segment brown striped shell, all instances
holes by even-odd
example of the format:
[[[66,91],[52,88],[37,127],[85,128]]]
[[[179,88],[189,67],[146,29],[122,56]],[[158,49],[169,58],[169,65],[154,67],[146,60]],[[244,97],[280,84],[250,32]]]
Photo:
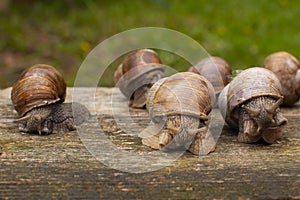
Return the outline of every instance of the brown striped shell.
[[[160,79],[164,76],[164,68],[165,68],[156,52],[150,49],[140,49],[134,51],[130,53],[125,57],[123,61],[118,67],[114,74],[114,81],[124,95],[129,98],[133,101],[134,92],[139,88],[144,85],[148,85],[144,90],[140,90],[146,93],[153,83]],[[135,103],[129,104],[133,107],[142,107],[145,105],[146,97],[142,97],[142,102]]]
[[[42,106],[51,104],[57,102],[62,102],[65,100],[66,92],[66,84],[61,74],[53,67],[48,65],[42,64],[38,64],[30,67],[22,73],[12,88],[11,97],[13,105],[17,112],[20,118],[22,117],[28,112],[34,108]]]
[[[139,49],[130,53],[124,58],[123,65],[123,72],[127,72],[133,69],[134,68],[139,68],[140,70],[144,70],[143,69],[138,67],[143,66],[149,64],[161,64],[161,60],[156,52],[150,49]]]
[[[212,84],[215,90],[216,94],[219,94],[226,85],[228,84],[232,74],[232,71],[230,65],[222,58],[214,56],[212,56],[203,59],[194,66],[190,67],[188,71],[200,74],[201,75],[208,79]]]
[[[207,79],[200,75],[195,73],[189,72],[181,72],[160,80],[153,85],[149,91],[147,102],[147,108],[150,114],[151,119],[155,122],[159,122],[162,117],[174,115],[183,115],[196,117],[204,120],[208,120],[208,115],[211,110],[215,100],[215,96],[213,87]]]
[[[281,51],[283,52],[276,52],[271,54],[267,57],[266,58],[264,62],[264,67],[274,72],[280,81],[282,86],[282,95],[284,96],[284,100],[282,105],[290,106],[299,101],[300,95],[300,64],[296,57],[287,52]]]
[[[231,121],[230,116],[234,110],[234,109],[238,107],[247,101],[253,98],[263,96],[268,96],[273,98],[278,99],[282,98],[281,93],[281,85],[278,79],[275,74],[271,71],[264,68],[258,67],[254,67],[245,70],[240,73],[231,81],[229,85],[225,87],[221,94],[220,93],[218,104],[223,116],[224,116],[227,123],[232,126],[237,127],[238,125],[236,121]]]
[[[123,61],[118,67],[114,74],[114,81],[116,85],[121,78],[121,77],[125,80],[132,80],[136,78],[149,70],[152,70],[148,68],[159,66],[160,66],[161,62],[160,58],[159,57],[156,52],[150,49],[141,49],[133,51],[126,56]]]

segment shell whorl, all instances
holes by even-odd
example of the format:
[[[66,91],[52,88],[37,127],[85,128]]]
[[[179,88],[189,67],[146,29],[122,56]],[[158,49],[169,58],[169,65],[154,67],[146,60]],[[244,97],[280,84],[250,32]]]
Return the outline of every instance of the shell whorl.
[[[28,68],[23,72],[15,83],[12,88],[11,97],[12,102],[15,109],[20,117],[22,117],[28,112],[34,108],[42,106],[51,104],[57,102],[62,102],[65,100],[66,92],[66,84],[61,74],[53,67],[48,65],[42,64],[38,64]]]
[[[275,74],[271,71],[267,69],[259,67],[253,67],[245,70],[240,73],[223,89],[219,96],[218,102],[218,106],[224,119],[230,126],[238,128],[238,122],[235,115],[236,108],[237,108],[247,101],[253,98],[262,96],[271,97],[275,99],[281,99],[281,85],[278,79]]]
[[[227,61],[226,61],[222,58],[214,56],[210,56],[212,57],[207,57],[198,62],[195,66],[190,67],[188,71],[200,74],[201,75],[208,79],[212,84],[215,90],[216,94],[219,94],[226,85],[228,84],[232,74],[232,71],[230,66]]]
[[[254,67],[243,71],[236,77],[232,80],[229,86],[227,95],[229,110],[230,112],[236,107],[240,105],[246,101],[254,97],[265,96],[269,96],[277,99],[281,98],[281,85],[278,79],[274,73],[269,70],[262,68],[258,67]]]
[[[181,72],[160,80],[153,85],[149,91],[147,102],[147,108],[153,121],[157,121],[162,117],[173,115],[186,115],[196,117],[204,120],[208,120],[208,115],[211,110],[215,100],[215,96],[213,87],[207,79],[200,75],[195,73],[189,72]]]
[[[274,72],[280,81],[282,86],[282,94],[284,97],[284,101],[282,105],[290,106],[297,102],[298,101],[300,97],[299,76],[298,71],[300,68],[300,64],[296,57],[287,52],[282,51],[280,52],[276,52],[271,54],[267,57],[266,58],[264,62],[264,67]]]
[[[140,49],[133,51],[126,56],[123,61],[118,67],[114,74],[114,81],[124,95],[128,98],[132,97],[133,92],[144,84],[153,84],[151,80],[157,80],[163,77],[164,75],[165,66],[162,64],[160,59],[156,52],[150,49]]]
[[[123,64],[123,72],[127,72],[136,67],[139,66],[150,64],[160,64],[162,63],[160,58],[156,52],[150,49],[139,49],[134,51],[133,51],[127,55],[124,59]]]

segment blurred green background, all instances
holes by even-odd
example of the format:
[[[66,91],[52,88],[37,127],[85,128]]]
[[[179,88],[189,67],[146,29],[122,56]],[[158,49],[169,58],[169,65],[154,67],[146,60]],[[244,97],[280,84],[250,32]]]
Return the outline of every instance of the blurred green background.
[[[59,69],[64,75],[68,85],[72,86],[77,70],[86,56],[97,44],[115,34],[132,28],[152,26],[163,27],[179,31],[191,37],[197,41],[212,55],[223,57],[235,69],[241,69],[254,66],[261,66],[265,57],[272,52],[285,50],[300,58],[300,5],[298,1],[280,0],[275,1],[261,0],[244,1],[240,0],[230,0],[226,1],[218,0],[186,1],[174,0],[117,0],[103,1],[81,0],[46,0],[42,1],[34,0],[1,0],[0,7],[1,16],[0,21],[0,88],[8,87],[15,81],[22,70],[31,65],[38,63],[44,63],[52,65]],[[164,63],[173,67],[180,71],[186,71],[190,64],[173,55],[159,52]],[[119,61],[117,61],[108,68],[105,76],[99,83],[103,86],[113,86],[112,75]]]

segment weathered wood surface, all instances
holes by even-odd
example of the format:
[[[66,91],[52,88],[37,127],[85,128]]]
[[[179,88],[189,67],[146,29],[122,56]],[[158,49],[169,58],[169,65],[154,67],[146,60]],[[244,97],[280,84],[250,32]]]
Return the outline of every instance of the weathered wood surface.
[[[80,198],[125,199],[133,198],[142,199],[239,199],[300,199],[300,137],[299,118],[300,106],[281,109],[290,122],[283,128],[284,138],[274,145],[256,144],[242,144],[237,142],[236,131],[224,127],[222,134],[217,143],[216,151],[207,156],[199,157],[187,152],[170,164],[157,170],[144,173],[137,173],[142,169],[137,166],[136,173],[126,172],[136,168],[131,164],[140,160],[124,162],[119,157],[118,150],[135,154],[146,158],[144,162],[149,164],[148,156],[157,153],[141,144],[141,139],[135,135],[150,122],[146,111],[129,109],[132,120],[122,114],[126,109],[126,99],[117,91],[111,99],[114,88],[100,88],[96,90],[92,88],[77,88],[76,93],[76,100],[80,99],[92,112],[91,120],[80,127],[78,132],[75,131],[63,134],[54,134],[46,136],[42,136],[20,133],[16,124],[12,122],[16,115],[9,98],[10,89],[2,90],[0,94],[0,198],[51,199],[55,198],[66,199]],[[105,147],[105,142],[100,141],[101,137],[115,146],[117,151],[98,152],[94,155],[103,157],[100,163],[87,149],[92,150],[94,144]],[[68,101],[72,99],[72,90],[68,89]],[[85,142],[91,142],[92,145],[86,148]],[[117,170],[111,167],[119,168],[121,164],[121,170]],[[159,159],[163,163],[164,156]],[[104,150],[99,147],[100,151]]]

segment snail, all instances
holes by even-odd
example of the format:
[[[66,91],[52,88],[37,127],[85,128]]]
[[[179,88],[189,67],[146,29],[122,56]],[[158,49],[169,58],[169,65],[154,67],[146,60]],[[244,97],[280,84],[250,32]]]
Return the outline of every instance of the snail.
[[[115,84],[119,87],[120,91],[129,99],[129,106],[135,108],[144,108],[146,104],[146,100],[148,91],[153,84],[164,76],[164,65],[162,65],[159,57],[156,52],[150,49],[140,49],[133,51],[126,56],[123,61],[118,67],[114,74],[114,80]]]
[[[296,57],[287,52],[281,51],[283,52],[277,52],[273,53],[266,57],[265,61],[264,62],[264,67],[274,72],[277,76],[281,83],[282,87],[282,95],[284,96],[283,103],[282,105],[289,106],[293,105],[294,104],[298,101],[299,101],[300,95],[300,64]]]
[[[276,140],[281,138],[281,127],[287,123],[287,119],[281,114],[279,106],[283,102],[283,98],[281,95],[281,86],[280,82],[274,73],[264,68],[255,67],[244,70],[240,73],[224,88],[219,97],[218,105],[225,120],[228,125],[234,128],[239,128],[238,140],[239,142],[248,143],[252,143],[256,142],[262,138],[266,142],[270,144],[274,143]]]
[[[196,65],[189,68],[188,71],[191,72],[197,73],[203,76],[209,80],[212,84],[216,93],[217,97],[224,87],[228,84],[232,74],[232,71],[230,65],[222,58],[214,56],[210,56],[212,57],[207,57],[198,62]]]
[[[150,118],[153,123],[143,130],[140,134],[142,138],[142,143],[155,149],[170,150],[184,148],[197,155],[205,155],[214,150],[215,148],[215,143],[206,123],[209,118],[208,116],[215,100],[215,95],[213,87],[207,79],[198,74],[190,72],[181,72],[165,78],[161,79],[154,84],[149,91],[147,102],[147,108]]]
[[[66,96],[66,84],[62,76],[54,67],[43,64],[38,64],[30,67],[25,70],[14,84],[11,93],[11,99],[14,107],[19,117],[16,121],[20,123],[19,128],[21,132],[39,133],[40,134],[44,133],[46,134],[70,131],[75,129],[75,125],[78,125],[84,121],[90,114],[88,110],[85,106],[78,103],[63,103]],[[76,114],[76,121],[72,114]]]

